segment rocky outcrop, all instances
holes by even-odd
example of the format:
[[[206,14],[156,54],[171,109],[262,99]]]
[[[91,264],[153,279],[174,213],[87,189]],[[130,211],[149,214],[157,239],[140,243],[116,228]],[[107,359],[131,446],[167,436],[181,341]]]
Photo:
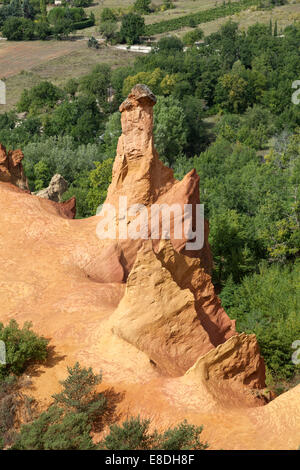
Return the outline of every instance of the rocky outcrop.
[[[227,382],[231,387],[236,385],[247,386],[253,389],[261,389],[265,387],[265,367],[264,362],[260,354],[258,343],[255,335],[248,335],[242,333],[232,337],[227,341],[199,358],[191,368],[186,373],[186,377],[204,381],[210,392],[214,396],[219,385]]]
[[[52,178],[50,182],[48,187],[37,192],[35,194],[39,197],[43,198],[48,199],[55,202],[61,202],[62,198],[62,195],[66,192],[68,188],[68,184],[66,180],[60,175],[59,174],[55,174]]]
[[[128,277],[125,294],[113,316],[113,332],[129,342],[147,354],[152,363],[163,375],[178,376],[183,374],[194,364],[197,359],[236,333],[233,322],[227,316],[214,293],[210,278],[200,266],[199,261],[178,253],[173,248],[170,242],[161,241],[157,254],[153,251],[152,244],[149,240],[138,252],[135,263]]]
[[[190,240],[183,234],[179,238],[175,232],[175,222],[183,225],[184,207],[189,204],[193,210],[190,216],[190,225],[195,228],[196,207],[200,204],[199,195],[199,178],[195,170],[189,172],[182,181],[175,180],[171,169],[165,166],[159,159],[154,146],[153,131],[153,107],[157,99],[145,85],[136,85],[120,108],[122,115],[122,134],[119,140],[113,172],[112,180],[105,203],[110,204],[116,209],[116,221],[119,230],[126,216],[128,230],[136,221],[136,216],[122,213],[119,203],[121,197],[127,197],[127,205],[143,204],[147,212],[147,216],[144,221],[140,221],[140,232],[144,232],[145,236],[133,240],[128,237],[123,239],[119,234],[116,245],[121,252],[119,261],[123,266],[126,284],[126,292],[114,316],[114,332],[147,354],[151,360],[163,374],[174,376],[183,374],[201,356],[236,334],[234,321],[231,321],[221,306],[218,298],[215,294],[210,275],[212,263],[212,257],[208,241],[208,222],[204,223],[204,243],[202,248],[194,250],[187,250],[186,245]],[[177,204],[180,209],[177,216],[176,211],[161,213],[156,239],[153,239],[152,222],[154,217],[152,211],[153,205],[171,207]],[[163,228],[166,217],[170,217],[170,241],[163,240]]]
[[[131,92],[128,97],[120,107],[122,128],[122,134],[119,140],[113,170],[112,180],[105,203],[111,204],[115,207],[120,218],[119,197],[126,196],[128,205],[141,204],[145,205],[149,211],[153,204],[161,205],[165,204],[170,207],[176,203],[183,210],[184,206],[189,204],[194,207],[200,203],[199,196],[199,177],[194,169],[188,173],[182,181],[174,180],[173,170],[167,167],[160,161],[154,145],[153,128],[153,107],[157,100],[146,85],[136,85]],[[176,251],[184,253],[188,256],[197,258],[208,274],[212,272],[212,257],[208,241],[209,227],[205,221],[204,240],[203,248],[192,251],[185,249],[188,239],[184,235],[180,238],[174,236],[174,221],[177,217],[172,212],[170,236],[171,242]],[[118,239],[118,243],[123,253],[123,265],[125,272],[129,273],[134,263],[137,251],[141,247],[143,240]],[[161,217],[159,227],[160,235],[154,243],[154,248],[158,245],[164,222]],[[195,230],[195,210],[192,215],[191,226]],[[148,218],[149,225],[148,230],[150,234],[151,226],[151,214]],[[128,225],[134,221],[134,217],[128,216]],[[119,219],[117,214],[117,224]]]
[[[29,191],[28,183],[23,169],[22,162],[24,155],[21,150],[16,150],[7,152],[5,147],[0,143],[0,181],[11,183],[23,190]]]

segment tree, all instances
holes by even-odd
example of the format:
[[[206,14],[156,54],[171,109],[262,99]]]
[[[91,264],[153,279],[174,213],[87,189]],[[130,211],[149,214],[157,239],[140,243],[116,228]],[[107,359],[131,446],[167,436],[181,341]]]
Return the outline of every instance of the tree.
[[[114,24],[117,20],[117,18],[113,11],[109,8],[104,8],[101,13],[100,20],[101,18],[101,23],[106,22],[114,22]]]
[[[83,93],[96,99],[100,106],[104,109],[105,111],[108,105],[107,98],[107,91],[110,85],[111,77],[111,70],[109,66],[105,64],[97,64],[92,70],[92,72],[82,78],[80,82],[79,91]]]
[[[97,135],[101,129],[101,123],[103,118],[96,101],[93,96],[80,96],[71,101],[65,101],[55,108],[53,112],[44,118],[44,134],[48,136],[57,136],[68,135],[73,137],[77,143],[86,144],[95,141]]]
[[[155,47],[156,52],[157,51],[162,51],[170,53],[170,52],[183,51],[183,44],[181,40],[175,36],[168,36],[160,39]]]
[[[51,29],[47,21],[39,21],[35,23],[35,34],[38,39],[45,40],[49,37],[51,33]]]
[[[83,413],[91,419],[97,415],[102,414],[106,406],[106,400],[103,394],[95,392],[95,387],[102,382],[102,374],[94,374],[92,368],[82,368],[78,362],[72,367],[67,367],[68,375],[66,379],[60,382],[63,388],[62,392],[53,395],[55,405],[63,409],[68,412]]]
[[[17,108],[19,112],[29,111],[34,112],[39,111],[43,108],[54,107],[57,101],[63,98],[63,92],[59,88],[48,81],[42,81],[37,85],[33,87],[29,90],[24,90],[18,103],[17,104]]]
[[[191,46],[195,44],[195,42],[200,41],[204,36],[203,30],[199,29],[201,28],[197,28],[192,31],[190,31],[184,35],[182,39],[183,43],[187,46]]]
[[[107,41],[111,41],[114,37],[115,38],[118,27],[116,22],[112,21],[106,21],[100,23],[99,32],[105,37]]]
[[[40,9],[43,22],[44,21],[46,21],[47,15],[46,0],[40,0]]]
[[[108,188],[111,182],[112,176],[113,158],[108,158],[101,163],[95,162],[96,169],[92,170],[89,175],[90,189],[89,189],[86,201],[88,206],[93,214],[96,214],[97,209],[99,205],[103,204],[106,198]]]
[[[93,442],[90,434],[94,423],[102,416],[106,408],[106,399],[103,394],[95,392],[95,388],[101,381],[101,375],[94,374],[91,368],[83,368],[77,363],[72,367],[68,367],[68,376],[65,380],[60,382],[63,387],[62,392],[54,395],[54,403],[33,422],[22,426],[11,449],[18,450],[94,450],[98,447]]]
[[[129,13],[123,17],[122,22],[120,33],[121,40],[130,44],[140,43],[140,38],[145,32],[145,23],[143,18],[139,15],[133,13]]]
[[[176,158],[181,155],[184,151],[187,141],[188,130],[184,111],[179,101],[171,96],[169,97],[158,97],[157,103],[154,110],[154,127],[155,145],[161,158],[166,160],[170,164],[174,162]]]
[[[150,9],[151,0],[135,0],[133,8],[137,13],[146,14],[150,13],[151,10]]]
[[[29,0],[23,0],[23,12],[24,18],[26,18],[32,20],[33,20],[35,16],[35,12],[34,9]]]
[[[16,41],[25,40],[29,40],[33,39],[34,35],[34,25],[32,21],[28,19],[24,18],[10,17],[5,21],[3,26],[2,31],[3,36],[9,40]]]

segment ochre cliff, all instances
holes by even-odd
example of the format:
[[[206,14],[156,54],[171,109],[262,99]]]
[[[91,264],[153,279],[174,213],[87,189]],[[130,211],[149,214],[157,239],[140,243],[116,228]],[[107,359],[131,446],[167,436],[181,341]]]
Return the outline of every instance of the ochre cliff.
[[[191,252],[185,249],[187,240],[176,240],[171,233],[170,240],[122,240],[100,240],[96,233],[101,215],[82,220],[73,220],[62,215],[59,204],[27,193],[12,185],[10,180],[0,180],[0,321],[6,323],[13,317],[20,323],[31,321],[36,332],[50,338],[52,351],[46,364],[27,372],[32,377],[33,388],[30,392],[45,406],[59,389],[59,381],[67,376],[66,366],[78,361],[84,366],[91,366],[96,371],[102,370],[103,381],[99,389],[108,390],[114,400],[116,416],[122,421],[129,414],[151,419],[154,426],[161,430],[186,419],[191,423],[204,426],[203,437],[213,449],[296,449],[299,445],[300,407],[300,385],[263,406],[264,365],[255,336],[236,333],[234,324],[220,305],[210,278],[212,259],[208,242],[208,223],[205,224],[205,242],[202,249]],[[181,181],[176,181],[171,171],[160,162],[154,147],[152,130],[154,97],[146,87],[136,87],[121,107],[123,132],[119,142],[107,203],[117,204],[119,195],[127,195],[131,203],[143,203],[149,212],[152,203],[198,204],[199,200],[199,178],[193,170]],[[135,223],[135,217],[128,217],[128,225]]]

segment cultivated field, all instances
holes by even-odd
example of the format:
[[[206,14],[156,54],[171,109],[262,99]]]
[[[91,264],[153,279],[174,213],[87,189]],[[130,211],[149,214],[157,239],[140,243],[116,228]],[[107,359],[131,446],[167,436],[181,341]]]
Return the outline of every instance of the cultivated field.
[[[43,80],[47,79],[58,85],[62,85],[68,79],[74,77],[79,77],[89,72],[93,66],[99,63],[106,63],[114,68],[118,66],[127,65],[133,62],[137,54],[111,48],[103,45],[99,50],[89,49],[85,40],[67,41],[56,41],[9,42],[5,41],[0,41],[0,79],[6,78],[7,96],[7,106],[1,106],[1,112],[5,112],[13,107],[19,99],[23,89],[31,87]]]
[[[278,31],[291,24],[295,21],[300,21],[300,0],[295,3],[291,3],[283,6],[277,7],[271,10],[257,11],[250,9],[243,11],[235,15],[229,16],[213,21],[202,24],[198,26],[203,30],[205,35],[208,35],[218,31],[220,27],[230,19],[238,23],[241,30],[247,30],[248,27],[258,22],[260,23],[269,24],[270,18],[274,24],[277,19],[278,25]],[[180,30],[169,33],[181,37],[187,32],[191,30],[191,28],[183,28]],[[165,33],[154,36],[157,40],[166,34]]]
[[[167,20],[197,12],[202,10],[206,10],[220,5],[224,2],[221,0],[175,0],[174,4],[176,8],[163,11],[159,11],[145,16],[145,23],[148,24],[156,23],[165,20]],[[93,11],[96,18],[96,28],[99,23],[101,12],[105,7],[116,9],[121,8],[123,11],[134,5],[134,0],[123,0],[125,1],[118,0],[99,0],[97,4],[86,9],[87,12]],[[152,4],[156,6],[160,6],[163,4],[163,0],[153,0]],[[233,2],[239,0],[231,0]]]

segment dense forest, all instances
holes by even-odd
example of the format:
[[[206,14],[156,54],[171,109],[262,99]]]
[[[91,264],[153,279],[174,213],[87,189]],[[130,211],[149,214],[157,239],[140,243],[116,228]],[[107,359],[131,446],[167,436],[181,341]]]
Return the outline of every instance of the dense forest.
[[[200,176],[200,196],[210,223],[210,241],[215,263],[213,278],[224,306],[231,317],[237,319],[237,330],[256,334],[266,363],[269,384],[292,380],[299,367],[291,362],[292,343],[300,338],[300,263],[300,105],[291,97],[298,93],[291,85],[300,78],[300,24],[293,24],[278,32],[277,24],[256,24],[242,33],[235,22],[228,21],[219,31],[186,48],[180,38],[169,36],[161,39],[148,55],[138,57],[133,66],[112,69],[106,65],[99,64],[87,75],[79,79],[70,79],[62,89],[46,81],[28,90],[24,90],[16,110],[0,115],[0,142],[11,149],[22,148],[25,156],[25,169],[32,192],[46,187],[54,173],[60,173],[70,185],[64,199],[77,196],[78,219],[94,215],[99,204],[104,201],[109,183],[118,139],[121,131],[118,107],[136,83],[146,83],[159,99],[155,108],[155,143],[161,159],[174,170],[175,176],[180,179],[194,167]],[[108,90],[113,90],[113,100],[108,100]],[[27,112],[26,119],[17,114]],[[195,39],[202,36],[198,29]]]

